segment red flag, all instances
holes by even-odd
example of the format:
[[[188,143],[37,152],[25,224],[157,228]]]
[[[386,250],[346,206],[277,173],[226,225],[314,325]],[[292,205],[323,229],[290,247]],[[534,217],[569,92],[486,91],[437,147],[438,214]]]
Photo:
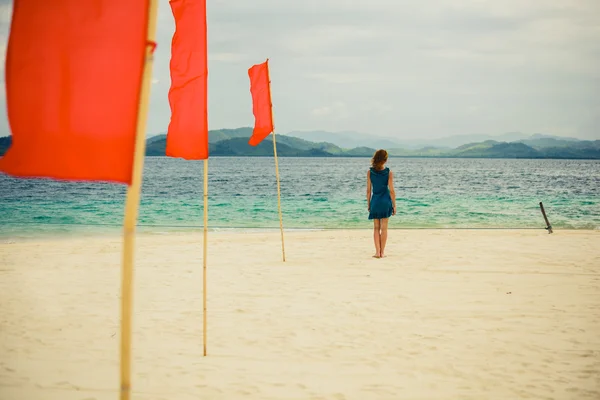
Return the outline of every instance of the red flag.
[[[255,124],[252,135],[249,141],[249,145],[256,146],[270,134],[274,129],[272,115],[272,107],[270,91],[270,85],[268,65],[268,60],[263,63],[252,66],[248,71],[250,82],[250,90],[252,95],[253,105],[253,113],[255,117]]]
[[[6,85],[8,118],[12,133],[12,145],[0,161],[0,171],[20,177],[45,177],[70,180],[110,181],[129,184],[132,178],[133,159],[140,94],[144,64],[149,11],[149,0],[106,0],[102,1],[64,0],[39,1],[31,0],[15,0],[6,63]]]
[[[169,0],[176,23],[176,30],[172,40],[171,59],[170,63],[171,83],[169,98],[172,113],[167,135],[166,156],[179,157],[190,160],[202,160],[208,158],[207,75],[208,77],[207,47],[206,0]]]

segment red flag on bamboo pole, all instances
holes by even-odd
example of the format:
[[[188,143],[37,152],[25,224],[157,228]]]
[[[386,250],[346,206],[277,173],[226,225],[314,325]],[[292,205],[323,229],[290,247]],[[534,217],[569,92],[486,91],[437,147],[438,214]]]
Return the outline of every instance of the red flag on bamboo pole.
[[[268,63],[268,58],[264,63],[255,65],[248,70],[248,74],[250,79],[250,90],[252,95],[253,105],[253,112],[255,119],[255,124],[252,135],[249,141],[249,145],[256,146],[270,134],[274,130],[272,114],[272,107],[270,89],[270,83]]]
[[[169,92],[169,99],[171,110],[171,118],[167,132],[166,155],[172,157],[179,157],[189,160],[204,160],[203,174],[204,178],[204,203],[203,290],[203,338],[204,356],[207,356],[207,297],[206,293],[207,261],[208,203],[208,156],[209,158],[207,81],[208,73],[206,0],[170,0],[170,4],[175,21],[176,29],[172,40],[170,65],[171,85]]]
[[[0,171],[19,177],[46,177],[65,180],[108,181],[131,184],[136,130],[147,39],[149,0],[106,0],[100,3],[80,0],[63,0],[39,1],[15,0],[6,61],[6,87],[8,118],[12,134],[12,145],[0,160]]]
[[[169,100],[171,108],[171,119],[168,129],[167,135],[166,156],[179,157],[190,160],[208,159],[207,77],[208,76],[207,49],[206,0],[170,0],[170,4],[176,25],[176,30],[172,40],[170,68],[171,78],[171,87],[169,93]]]
[[[249,145],[256,146],[259,144],[272,132],[273,146],[277,184],[278,205],[282,245],[282,259],[285,263],[285,250],[284,245],[283,222],[282,216],[279,172],[276,142],[273,119],[268,60],[263,63],[252,66],[248,71],[250,82],[250,90],[252,95],[253,105],[253,113],[255,117],[255,124],[252,135],[249,141]]]

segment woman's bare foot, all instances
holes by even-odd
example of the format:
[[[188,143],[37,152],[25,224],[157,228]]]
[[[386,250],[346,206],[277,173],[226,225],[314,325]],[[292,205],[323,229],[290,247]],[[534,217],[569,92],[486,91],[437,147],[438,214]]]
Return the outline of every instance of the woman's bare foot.
[[[385,253],[381,253],[379,258],[382,258],[387,257],[383,254]]]
[[[375,258],[380,258],[382,257],[378,254],[376,254],[371,257]]]

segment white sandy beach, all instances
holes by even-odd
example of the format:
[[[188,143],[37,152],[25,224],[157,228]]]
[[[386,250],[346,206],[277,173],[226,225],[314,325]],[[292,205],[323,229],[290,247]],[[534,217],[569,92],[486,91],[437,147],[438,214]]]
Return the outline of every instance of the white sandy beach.
[[[208,357],[202,357],[202,234],[138,235],[136,249],[133,382],[133,399],[262,399],[474,399],[600,399],[600,231],[556,231],[550,236],[543,230],[391,230],[386,259],[373,259],[371,230],[291,232],[286,233],[287,262],[282,264],[279,232],[253,233],[213,233],[209,238],[208,303]],[[105,237],[0,243],[0,400],[101,400],[118,398],[119,316],[121,237]]]

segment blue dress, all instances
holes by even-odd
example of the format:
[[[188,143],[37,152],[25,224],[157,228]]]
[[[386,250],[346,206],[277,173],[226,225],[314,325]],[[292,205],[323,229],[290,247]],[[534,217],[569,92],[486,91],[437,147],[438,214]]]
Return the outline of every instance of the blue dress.
[[[379,219],[388,218],[392,215],[393,209],[393,205],[388,186],[389,176],[390,169],[386,167],[385,169],[379,171],[372,168],[370,168],[370,175],[372,190],[372,195],[370,205],[369,219]]]

